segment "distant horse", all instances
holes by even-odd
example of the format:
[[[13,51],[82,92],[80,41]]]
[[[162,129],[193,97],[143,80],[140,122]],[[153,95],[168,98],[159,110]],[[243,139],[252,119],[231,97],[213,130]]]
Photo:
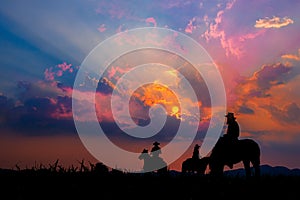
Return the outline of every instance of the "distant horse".
[[[181,171],[184,173],[189,172],[200,174],[204,174],[206,169],[209,162],[209,157],[204,157],[200,159],[188,158],[182,163],[182,167]]]
[[[138,158],[141,160],[144,160],[144,164],[143,169],[144,172],[150,172],[165,173],[168,171],[167,168],[167,164],[162,158],[158,157],[153,157],[148,154],[148,150],[146,149],[144,149],[141,154],[140,154]]]
[[[251,175],[250,162],[254,169],[255,176],[258,177],[260,176],[260,148],[257,142],[251,139],[243,139],[232,142],[227,141],[223,136],[217,142],[212,151],[210,157],[209,166],[210,170],[210,174],[217,175],[222,175],[224,170],[225,165],[229,166],[236,163],[243,162],[244,167],[245,171],[246,177],[250,177]]]

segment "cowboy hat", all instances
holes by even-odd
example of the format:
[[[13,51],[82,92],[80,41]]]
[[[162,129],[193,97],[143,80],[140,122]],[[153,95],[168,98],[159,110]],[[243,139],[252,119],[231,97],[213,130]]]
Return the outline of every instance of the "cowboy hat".
[[[160,145],[160,143],[156,141],[152,144],[155,145]]]
[[[230,112],[228,112],[227,115],[224,116],[228,118],[232,118],[237,119],[234,117],[234,113]]]

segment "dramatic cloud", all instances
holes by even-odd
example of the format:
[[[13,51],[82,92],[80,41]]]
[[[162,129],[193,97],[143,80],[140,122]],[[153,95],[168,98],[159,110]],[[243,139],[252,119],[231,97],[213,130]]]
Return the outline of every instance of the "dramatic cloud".
[[[233,109],[239,114],[238,118],[242,128],[242,135],[256,138],[267,143],[279,141],[291,142],[295,138],[299,131],[298,132],[300,110],[298,102],[300,98],[294,93],[297,91],[299,76],[299,72],[296,66],[291,65],[291,63],[284,64],[282,63],[276,63],[274,64],[263,65],[258,71],[254,72],[252,76],[248,78],[241,79],[235,90],[237,96]],[[285,132],[288,128],[289,132]]]
[[[252,80],[256,80],[257,84],[258,84],[258,88],[263,89],[269,89],[272,85],[281,84],[284,79],[283,79],[285,74],[287,74],[292,68],[283,64],[279,63],[278,63],[274,65],[264,65],[260,71],[254,73],[253,77],[249,78]]]
[[[5,75],[1,78],[0,91],[0,110],[1,146],[3,150],[0,159],[12,162],[29,159],[34,161],[37,155],[47,163],[47,159],[56,159],[58,154],[49,152],[58,149],[63,152],[59,156],[67,158],[82,156],[76,152],[79,138],[75,146],[68,138],[76,138],[71,104],[77,102],[82,115],[76,120],[89,123],[91,119],[90,105],[97,114],[97,119],[111,140],[125,149],[136,152],[151,145],[154,139],[160,140],[164,146],[172,139],[180,121],[187,130],[187,134],[177,140],[181,144],[190,141],[190,130],[198,125],[198,134],[193,144],[201,142],[209,126],[214,126],[210,122],[212,112],[210,95],[201,75],[175,55],[161,51],[156,53],[144,50],[140,54],[128,53],[115,60],[100,79],[92,73],[87,75],[80,87],[84,87],[84,91],[74,91],[73,85],[79,65],[95,46],[116,33],[142,27],[164,27],[186,34],[200,44],[210,55],[219,70],[224,81],[227,99],[228,110],[235,112],[241,126],[242,136],[255,138],[262,144],[263,158],[262,162],[299,165],[299,128],[300,98],[299,87],[300,77],[299,26],[295,26],[300,15],[299,10],[300,1],[277,2],[267,1],[251,1],[247,2],[232,0],[219,1],[185,0],[122,1],[118,0],[104,1],[76,1],[71,3],[57,0],[43,2],[28,0],[17,4],[10,1],[1,1],[0,12],[1,19],[0,56],[1,73]],[[147,63],[156,63],[174,68],[174,70],[154,70],[153,74],[159,74],[167,84],[155,80],[153,85],[143,85],[134,91],[128,90],[120,92],[116,90],[119,99],[117,114],[123,115],[128,106],[131,115],[120,119],[121,124],[128,129],[133,127],[129,122],[130,116],[136,125],[144,126],[150,123],[151,108],[157,104],[164,105],[168,125],[155,137],[143,140],[130,138],[117,125],[111,110],[111,96],[122,76],[130,71],[133,66],[139,66]],[[154,33],[145,34],[146,41],[142,41],[134,36],[126,36],[117,41],[120,45],[154,44],[159,47],[168,46],[184,55],[191,53],[189,48],[179,44],[177,34],[158,40]],[[186,78],[197,95],[198,101],[192,102],[189,97],[189,87],[182,85],[183,79],[179,77],[180,73]],[[149,71],[143,71],[140,76],[134,76],[132,86],[138,82],[137,78],[146,79],[149,75]],[[201,120],[195,120],[194,111],[200,107]],[[184,93],[176,97],[170,90],[179,89]],[[183,156],[180,161],[192,154],[192,147]],[[121,100],[127,95],[131,96],[129,104]],[[74,92],[80,93],[77,99],[71,99]],[[186,107],[184,115],[180,115],[181,107]],[[11,134],[12,138],[6,139],[3,134]],[[112,50],[123,47],[116,45]],[[212,87],[219,87],[212,82]],[[96,92],[91,90],[97,86]],[[96,106],[93,100],[96,96]],[[178,105],[179,100],[183,105]]]
[[[208,29],[200,36],[208,42],[211,42],[211,39],[218,39],[222,48],[225,50],[226,57],[230,57],[233,56],[239,59],[245,55],[245,51],[244,46],[247,41],[252,40],[264,34],[264,31],[259,31],[251,30],[250,28],[243,24],[245,32],[240,30],[237,27],[241,25],[239,20],[234,18],[233,19],[229,12],[234,12],[232,10],[237,2],[235,1],[227,2],[225,8],[218,11],[214,20],[210,20],[206,14],[204,17],[204,21]],[[191,25],[193,24],[191,20],[186,29],[186,31],[190,32],[194,29]]]
[[[0,125],[5,125],[5,128],[13,130],[25,135],[55,135],[74,134],[76,130],[72,118],[71,103],[71,99],[68,97],[57,97],[57,99],[48,98],[44,98],[40,97],[28,99],[21,105],[16,104],[12,105],[6,97],[2,96],[2,102],[1,104],[6,106],[6,110],[1,110],[0,114],[1,118]]]
[[[28,99],[38,97],[56,98],[58,96],[62,95],[62,96],[66,95],[63,89],[61,84],[57,82],[51,82],[39,80],[39,81],[34,82],[24,81],[18,81],[17,84],[14,89],[14,99],[18,100],[22,102],[26,101]]]
[[[245,114],[254,114],[254,110],[244,105],[243,105],[239,107],[238,113]]]
[[[231,9],[233,3],[231,3],[226,6],[225,10],[222,10],[218,12],[214,22],[209,25],[209,29],[202,35],[206,38],[207,41],[211,39],[212,38],[218,38],[220,41],[222,46],[225,50],[226,51],[226,55],[232,54],[238,56],[240,53],[238,49],[233,47],[232,43],[231,45],[231,40],[227,38],[226,33],[224,29],[222,29],[222,24],[224,12]]]
[[[258,71],[254,73],[252,77],[249,78],[239,85],[239,93],[244,96],[250,97],[267,97],[271,94],[268,93],[270,88],[273,86],[277,85],[282,84],[285,82],[286,75],[290,72],[292,68],[281,63],[276,63],[278,64],[270,65],[265,65]]]
[[[256,22],[254,26],[257,28],[280,28],[289,25],[289,24],[293,24],[294,22],[293,20],[287,17],[280,18],[280,17],[273,16],[272,18],[267,17],[265,18],[256,20]]]
[[[299,126],[300,122],[299,120],[300,118],[300,108],[298,104],[294,102],[291,102],[283,107],[279,106],[279,107],[274,106],[270,106],[270,108],[269,109],[272,114],[273,117],[281,123],[283,122],[289,124],[298,124]]]

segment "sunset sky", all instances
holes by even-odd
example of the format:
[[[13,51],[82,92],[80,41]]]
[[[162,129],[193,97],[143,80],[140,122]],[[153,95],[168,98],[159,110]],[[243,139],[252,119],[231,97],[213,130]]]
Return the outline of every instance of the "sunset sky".
[[[74,85],[76,78],[82,68],[82,63],[97,45],[115,35],[136,28],[153,27],[170,29],[181,33],[191,38],[204,48],[221,75],[226,93],[226,107],[221,108],[228,112],[234,112],[241,129],[240,138],[251,138],[258,142],[261,148],[261,164],[280,165],[292,168],[300,168],[300,93],[297,89],[300,85],[300,0],[279,1],[271,0],[250,1],[242,0],[219,1],[215,0],[145,0],[141,1],[101,0],[74,0],[66,1],[56,0],[46,1],[30,0],[24,1],[2,0],[0,8],[0,67],[1,71],[0,92],[0,167],[7,168],[32,166],[36,163],[53,163],[58,158],[63,165],[77,164],[82,160],[93,162],[98,161],[81,141],[74,123],[72,100],[83,109],[88,103],[94,92],[88,88],[96,83],[95,107],[97,119],[106,135],[116,146],[130,152],[140,152],[145,148],[151,149],[154,140],[159,141],[163,147],[172,140],[181,122],[187,131],[198,130],[195,138],[188,133],[177,139],[173,151],[165,151],[166,159],[182,146],[191,142],[191,146],[174,162],[170,164],[170,168],[179,170],[182,160],[191,156],[194,144],[201,144],[210,125],[213,109],[221,109],[213,106],[205,78],[196,72],[192,65],[179,56],[169,52],[148,49],[132,52],[122,55],[111,63],[100,80],[87,73],[80,84],[85,90],[77,90]],[[149,133],[141,131],[136,134],[146,134],[144,138],[131,138],[119,129],[134,129],[136,125],[146,126],[152,113],[156,117],[158,125],[162,118],[167,123],[158,134],[145,138]],[[132,91],[116,86],[117,82],[131,69],[132,74],[125,78],[143,81],[151,76],[155,81],[150,84],[144,84]],[[167,43],[173,48],[183,52],[183,55],[191,54],[190,49],[174,45],[177,35]],[[76,121],[90,123],[90,112],[84,110]],[[126,103],[119,98],[128,96],[130,119],[124,117]],[[189,81],[198,98],[194,101],[184,80]],[[110,48],[108,52],[121,48],[123,41],[116,41],[116,46]],[[111,104],[111,98],[115,91],[118,104]],[[132,70],[136,65],[148,64],[144,69]],[[123,83],[129,88],[136,83]],[[120,117],[116,122],[113,113]],[[165,108],[153,108],[158,104]],[[127,159],[121,156],[112,159]],[[200,116],[195,112],[200,109]],[[73,99],[74,90],[77,97]],[[216,83],[214,87],[222,87]],[[106,146],[99,141],[100,146]]]

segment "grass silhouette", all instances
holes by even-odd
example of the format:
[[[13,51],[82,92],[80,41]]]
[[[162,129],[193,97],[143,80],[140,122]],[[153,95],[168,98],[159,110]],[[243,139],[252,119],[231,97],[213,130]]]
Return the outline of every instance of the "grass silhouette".
[[[0,181],[1,195],[10,199],[69,199],[73,198],[80,199],[176,199],[228,198],[250,199],[273,198],[281,197],[287,199],[295,199],[298,195],[298,188],[300,184],[300,177],[296,176],[271,176],[263,175],[259,180],[253,179],[247,179],[241,176],[232,176],[214,177],[207,174],[203,175],[191,174],[173,173],[170,170],[167,174],[159,175],[155,173],[133,173],[121,171],[117,169],[110,169],[101,163],[93,163],[80,161],[78,166],[72,166],[65,168],[60,165],[57,159],[53,164],[45,165],[37,165],[30,168],[22,169],[18,168],[11,170],[2,170],[0,174]]]

